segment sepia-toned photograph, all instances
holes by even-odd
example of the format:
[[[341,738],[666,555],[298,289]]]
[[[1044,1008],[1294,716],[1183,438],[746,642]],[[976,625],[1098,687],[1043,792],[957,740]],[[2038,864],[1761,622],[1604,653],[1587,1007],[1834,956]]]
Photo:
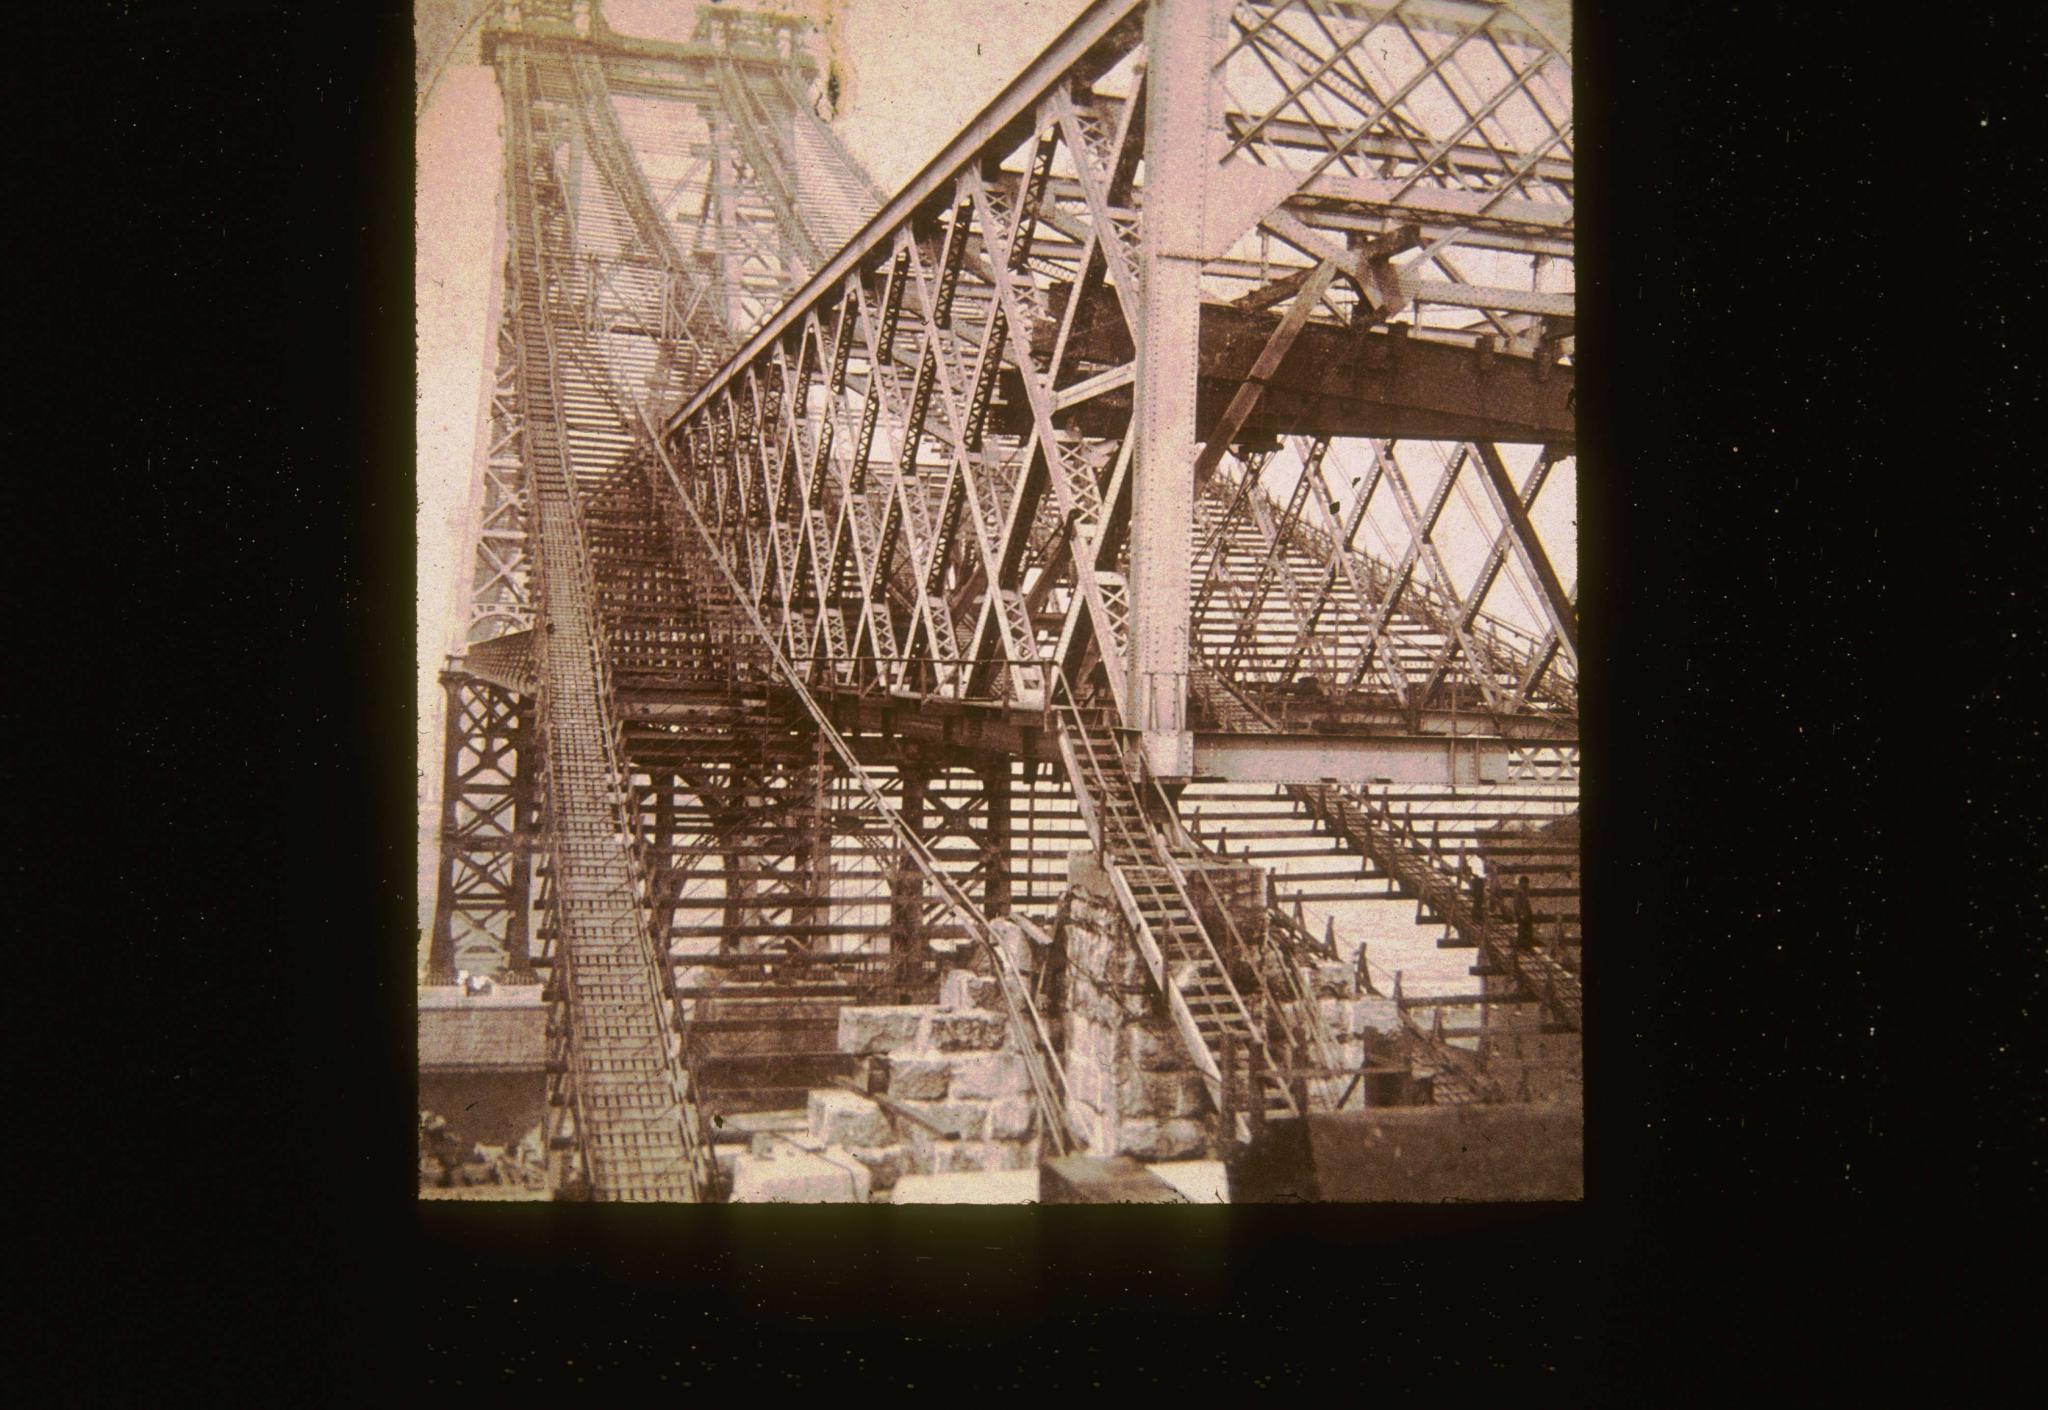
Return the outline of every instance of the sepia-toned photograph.
[[[419,1199],[810,1204],[1408,1204],[1584,1199],[1573,68],[1568,0],[415,0]]]

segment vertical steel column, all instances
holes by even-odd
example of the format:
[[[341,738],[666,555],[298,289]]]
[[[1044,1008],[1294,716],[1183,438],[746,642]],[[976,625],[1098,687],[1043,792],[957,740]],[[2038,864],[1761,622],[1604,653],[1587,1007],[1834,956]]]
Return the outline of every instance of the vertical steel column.
[[[1148,767],[1159,778],[1185,778],[1192,772],[1193,742],[1185,717],[1190,648],[1190,560],[1192,552],[1196,403],[1199,354],[1203,208],[1210,168],[1210,56],[1215,25],[1228,11],[1215,0],[1152,0],[1146,19],[1145,179],[1141,275],[1142,325],[1137,339],[1135,424],[1139,436],[1133,472],[1130,542],[1131,584],[1130,725],[1141,731]]]
[[[528,925],[532,845],[539,828],[530,706],[522,698],[456,670],[442,673],[446,709],[436,908],[429,939],[427,982],[452,983],[468,949],[470,967],[523,976],[531,968]],[[477,952],[479,940],[489,945],[488,965]]]
[[[443,775],[441,788],[440,859],[435,914],[429,948],[426,983],[440,985],[455,983],[453,919],[457,904],[456,873],[459,863],[458,808],[460,788],[459,756],[462,745],[463,710],[461,697],[463,678],[445,672],[441,677],[445,695]]]
[[[667,973],[677,889],[675,857],[677,844],[676,800],[682,784],[681,776],[671,768],[654,767],[649,770],[655,812],[653,834],[650,840],[652,906],[651,937],[659,963]]]
[[[710,274],[711,292],[709,297],[715,305],[719,321],[726,327],[739,328],[743,323],[734,302],[727,264],[729,250],[725,174],[725,144],[722,137],[719,106],[713,102],[700,109],[709,135],[707,145],[709,167],[704,207],[700,217],[700,227],[708,226],[711,233]]]
[[[737,948],[736,935],[745,922],[745,913],[751,902],[752,881],[744,874],[750,863],[759,866],[757,849],[749,847],[746,835],[750,796],[749,785],[735,768],[729,790],[713,819],[721,854],[725,903],[722,914],[724,931],[718,948],[723,951]]]
[[[831,823],[831,774],[826,763],[826,747],[821,733],[814,740],[814,760],[808,768],[794,769],[792,782],[798,808],[792,810],[792,825],[802,828],[794,849],[794,868],[800,880],[796,883],[801,901],[791,909],[791,923],[813,927],[829,921],[833,834]],[[805,947],[825,948],[822,933],[807,929],[800,937]]]
[[[1012,879],[1012,857],[1013,835],[1011,808],[1012,779],[1009,756],[1003,756],[981,766],[979,774],[987,812],[984,847],[987,860],[984,885],[985,910],[992,917],[1010,914],[1013,908]]]
[[[539,799],[535,781],[540,767],[538,731],[531,699],[522,698],[513,705],[511,736],[514,762],[511,775],[513,835],[510,875],[510,913],[507,926],[506,980],[511,983],[534,983],[529,926],[533,843],[539,832]]]
[[[920,952],[923,941],[921,919],[923,905],[924,877],[906,847],[899,841],[892,895],[889,949],[892,960],[900,965]],[[904,823],[922,838],[925,834],[927,791],[932,773],[929,765],[921,759],[906,758],[898,765],[903,787],[900,815]]]

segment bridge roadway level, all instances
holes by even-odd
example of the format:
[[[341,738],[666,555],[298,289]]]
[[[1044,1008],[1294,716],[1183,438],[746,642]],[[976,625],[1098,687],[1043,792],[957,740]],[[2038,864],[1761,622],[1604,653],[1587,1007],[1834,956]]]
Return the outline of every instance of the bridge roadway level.
[[[1524,745],[1577,748],[1575,722],[1546,716],[1488,717],[1468,710],[1428,709],[1410,713],[1368,707],[1349,711],[1345,728],[1279,734],[1196,728],[1196,780],[1247,783],[1309,783],[1322,782],[1456,785],[1506,782],[1511,752]],[[816,696],[865,763],[893,763],[898,740],[931,749],[1011,756],[1057,767],[1061,761],[1055,733],[1044,712],[1003,703],[819,689]],[[700,716],[702,695],[622,689],[618,716],[630,727]],[[790,696],[777,702],[794,725],[802,712]]]

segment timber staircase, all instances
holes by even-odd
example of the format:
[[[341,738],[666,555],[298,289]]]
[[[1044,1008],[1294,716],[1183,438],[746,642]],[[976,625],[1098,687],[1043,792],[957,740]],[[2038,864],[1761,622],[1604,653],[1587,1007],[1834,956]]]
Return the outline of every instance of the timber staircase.
[[[1127,921],[1186,1048],[1218,1111],[1235,1117],[1240,1134],[1249,1134],[1255,1101],[1259,1119],[1303,1115],[1307,1103],[1300,1085],[1270,1075],[1290,1071],[1303,1044],[1292,1040],[1292,1022],[1268,991],[1256,957],[1234,944],[1220,951],[1189,893],[1185,867],[1148,814],[1115,735],[1113,706],[1077,703],[1062,677],[1054,677],[1053,703],[1065,767]]]
[[[1462,943],[1480,951],[1477,975],[1513,979],[1513,987],[1489,1001],[1509,1004],[1521,999],[1539,1003],[1548,1022],[1562,1031],[1578,1031],[1583,1014],[1577,962],[1567,958],[1561,921],[1548,943],[1531,950],[1517,950],[1514,923],[1480,910],[1436,834],[1418,827],[1384,800],[1341,785],[1293,785],[1287,790],[1320,825],[1364,855],[1388,876],[1397,893],[1415,899],[1421,910],[1447,926]],[[1272,722],[1206,667],[1198,667],[1191,679],[1191,692],[1226,728],[1253,733],[1273,731]]]

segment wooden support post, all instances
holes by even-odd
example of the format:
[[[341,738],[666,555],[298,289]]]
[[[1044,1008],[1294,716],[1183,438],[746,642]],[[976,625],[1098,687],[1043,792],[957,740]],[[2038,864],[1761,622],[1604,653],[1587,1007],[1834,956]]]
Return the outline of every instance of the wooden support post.
[[[1246,1082],[1246,1108],[1252,1131],[1255,1140],[1264,1134],[1266,1122],[1266,1109],[1264,1097],[1264,1076],[1258,1044],[1247,1044]]]
[[[1218,1146],[1229,1144],[1234,1135],[1236,1114],[1239,1106],[1238,1090],[1238,1048],[1234,1033],[1225,1032],[1220,1043],[1219,1059],[1222,1099],[1219,1114]]]

